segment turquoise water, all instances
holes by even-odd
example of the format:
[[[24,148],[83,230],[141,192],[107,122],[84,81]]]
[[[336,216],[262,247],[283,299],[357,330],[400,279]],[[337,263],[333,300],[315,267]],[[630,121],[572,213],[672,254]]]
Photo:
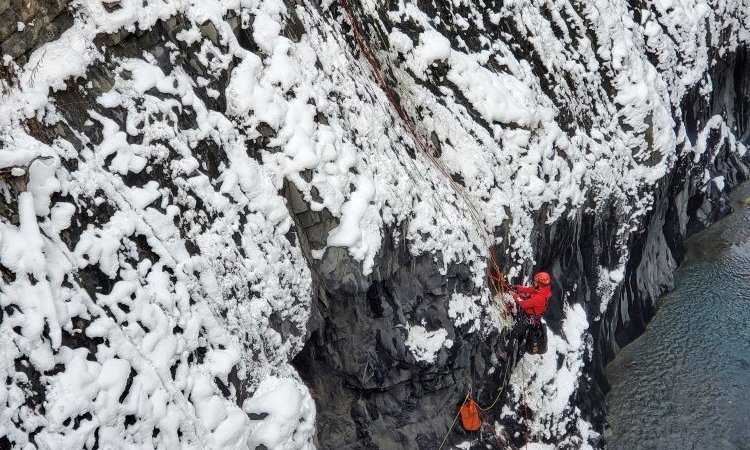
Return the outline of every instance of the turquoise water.
[[[650,449],[750,449],[750,208],[740,200],[750,197],[750,183],[734,189],[734,213],[688,241],[688,255],[676,274],[676,289],[662,298],[658,312],[643,335],[622,350],[607,368],[607,375],[613,388],[607,398],[611,430],[607,433],[610,450]]]

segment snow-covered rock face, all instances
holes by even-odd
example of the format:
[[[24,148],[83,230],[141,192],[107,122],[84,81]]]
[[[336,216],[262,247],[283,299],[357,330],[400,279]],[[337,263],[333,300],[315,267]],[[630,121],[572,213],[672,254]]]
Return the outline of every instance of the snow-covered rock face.
[[[161,447],[302,449],[315,447],[436,448],[449,428],[457,405],[470,389],[486,405],[502,387],[508,363],[502,350],[507,317],[489,301],[484,277],[490,245],[496,245],[499,265],[519,282],[538,266],[552,270],[556,297],[548,315],[552,336],[547,356],[525,358],[512,375],[507,399],[486,414],[498,435],[492,442],[524,443],[518,425],[527,424],[536,443],[576,447],[599,444],[601,365],[645,323],[660,292],[670,285],[682,238],[721,215],[723,194],[746,173],[750,82],[748,78],[750,6],[747,2],[596,1],[592,2],[206,0],[201,2],[113,1],[39,2],[11,2],[0,2],[3,65],[0,69],[0,343],[0,446],[55,448]],[[518,403],[525,403],[534,414],[519,414]],[[47,35],[35,31],[52,22]]]

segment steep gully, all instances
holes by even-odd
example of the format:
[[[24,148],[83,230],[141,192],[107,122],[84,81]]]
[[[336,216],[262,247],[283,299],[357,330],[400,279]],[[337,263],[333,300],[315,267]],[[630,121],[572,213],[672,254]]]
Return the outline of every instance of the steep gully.
[[[475,334],[452,336],[455,345],[450,354],[441,351],[436,364],[426,367],[415,363],[404,347],[405,332],[398,327],[406,317],[417,317],[432,328],[452,329],[446,309],[450,293],[473,293],[466,266],[451,264],[446,274],[441,274],[441,264],[429,255],[411,256],[405,242],[392,239],[388,230],[372,276],[363,276],[357,264],[343,249],[329,248],[321,261],[312,261],[308,249],[324,246],[327,232],[336,225],[330,215],[310,210],[291,184],[286,191],[314,277],[315,299],[309,330],[312,335],[294,363],[316,397],[318,408],[318,444],[323,448],[436,448],[467,388],[473,387],[480,401],[488,401],[503,384],[497,375],[508,362],[497,357],[497,350],[506,346],[505,336],[494,335],[481,339]],[[591,324],[593,350],[582,385],[571,400],[600,431],[607,425],[604,397],[609,388],[603,369],[621,347],[640,335],[655,311],[658,295],[672,287],[672,258],[678,262],[684,257],[684,240],[729,212],[728,190],[701,182],[704,171],[724,176],[728,188],[748,178],[747,160],[736,156],[718,132],[712,132],[707,143],[709,150],[695,163],[692,154],[678,149],[679,160],[656,192],[654,207],[641,234],[632,239],[624,279],[605,315]],[[617,208],[612,203],[593,213],[589,212],[548,225],[538,220],[537,266],[552,269],[557,293],[569,291],[573,294],[552,303],[546,317],[552,329],[559,332],[563,302],[585,304],[593,318],[598,304],[595,281],[598,266],[615,265],[617,256],[611,253]],[[682,102],[682,119],[691,143],[712,116],[719,114],[726,118],[744,144],[750,142],[750,49],[720,57],[710,72],[714,90],[707,100],[695,86]],[[398,98],[360,34],[356,17],[346,0],[341,0],[359,47],[399,117],[404,121],[414,140],[429,158],[433,156],[398,103]],[[484,443],[492,447],[521,446],[523,432],[514,436],[493,437]],[[505,422],[506,429],[520,431],[518,423]],[[497,412],[489,412],[487,419],[498,419]]]

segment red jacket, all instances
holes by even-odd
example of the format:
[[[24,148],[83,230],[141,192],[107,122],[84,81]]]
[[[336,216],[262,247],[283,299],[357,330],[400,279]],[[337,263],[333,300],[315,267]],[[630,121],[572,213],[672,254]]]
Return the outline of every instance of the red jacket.
[[[516,285],[516,293],[513,297],[516,302],[528,315],[538,316],[543,314],[546,310],[548,302],[552,295],[551,286],[541,286],[538,288],[530,286]]]

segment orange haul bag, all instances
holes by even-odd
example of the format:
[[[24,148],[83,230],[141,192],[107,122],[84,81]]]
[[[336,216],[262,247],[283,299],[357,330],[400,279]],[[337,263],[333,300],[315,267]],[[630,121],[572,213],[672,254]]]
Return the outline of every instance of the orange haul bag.
[[[481,423],[479,412],[476,402],[471,398],[470,398],[461,406],[460,411],[461,419],[463,428],[467,431],[476,431],[480,429]]]

